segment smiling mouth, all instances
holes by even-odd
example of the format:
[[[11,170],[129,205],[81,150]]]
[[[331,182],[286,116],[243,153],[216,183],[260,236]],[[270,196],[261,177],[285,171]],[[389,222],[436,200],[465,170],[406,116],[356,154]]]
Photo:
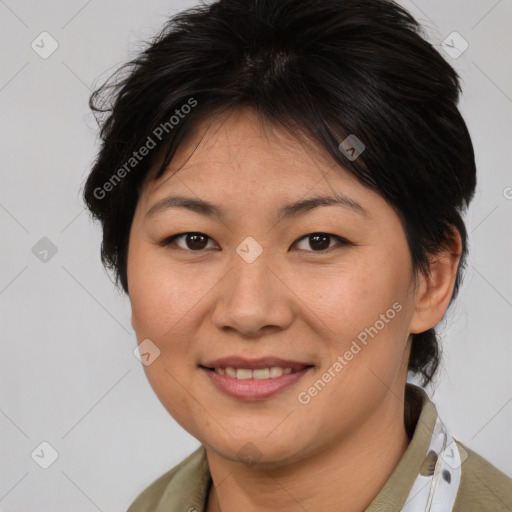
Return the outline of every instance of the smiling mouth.
[[[199,369],[206,375],[217,390],[230,397],[244,401],[253,401],[266,400],[298,383],[315,366],[292,363],[296,367],[280,366],[273,366],[254,368],[237,368],[233,366],[218,366],[212,367],[200,365]]]
[[[281,377],[284,375],[299,373],[306,369],[313,367],[313,365],[305,365],[302,367],[282,367],[276,366],[254,369],[243,368],[225,367],[208,368],[210,367],[200,366],[208,370],[214,372],[220,375],[239,380],[246,380],[250,379],[261,380],[273,379]]]

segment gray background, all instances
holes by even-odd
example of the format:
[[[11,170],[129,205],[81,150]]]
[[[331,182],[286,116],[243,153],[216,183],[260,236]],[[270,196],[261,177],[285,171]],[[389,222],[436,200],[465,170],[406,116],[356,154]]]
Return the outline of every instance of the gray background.
[[[70,1],[0,0],[0,46],[3,58],[0,72],[1,158],[0,221],[2,230],[0,288],[2,342],[0,404],[1,451],[0,511],[123,511],[142,489],[197,447],[198,442],[181,429],[160,405],[132,351],[136,346],[127,298],[115,290],[99,261],[100,231],[84,211],[79,193],[96,151],[96,126],[86,104],[92,87],[141,47],[140,41],[156,33],[168,15],[196,3],[192,1]],[[512,393],[510,328],[512,315],[511,240],[512,177],[510,173],[511,147],[512,74],[510,64],[512,0],[444,1],[415,0],[402,2],[424,25],[437,47],[453,31],[460,33],[470,46],[457,60],[446,57],[462,75],[464,92],[461,107],[474,141],[479,173],[478,191],[467,217],[472,253],[459,299],[441,329],[445,347],[444,365],[432,395],[451,433],[512,476]],[[58,452],[58,459],[47,469],[42,469],[30,455],[45,440]],[[60,47],[44,60],[30,46],[42,31],[48,31]],[[56,255],[41,253],[31,248],[45,236],[57,247]],[[39,449],[40,461],[49,457],[49,450]]]

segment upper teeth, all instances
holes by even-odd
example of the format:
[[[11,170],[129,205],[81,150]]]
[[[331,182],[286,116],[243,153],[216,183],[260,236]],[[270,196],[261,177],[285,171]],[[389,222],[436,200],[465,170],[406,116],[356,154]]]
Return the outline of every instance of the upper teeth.
[[[252,370],[250,369],[244,369],[240,368],[236,369],[232,367],[224,368],[215,368],[215,372],[221,375],[226,375],[229,377],[239,379],[264,379],[280,377],[284,374],[289,374],[292,372],[292,368],[286,368],[276,367],[257,369]]]

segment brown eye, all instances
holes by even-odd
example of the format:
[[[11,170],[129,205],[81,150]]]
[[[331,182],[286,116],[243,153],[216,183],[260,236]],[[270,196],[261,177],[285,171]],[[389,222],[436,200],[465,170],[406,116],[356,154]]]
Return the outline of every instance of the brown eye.
[[[171,246],[175,245],[181,249],[192,251],[200,251],[207,248],[208,242],[213,239],[202,233],[194,232],[189,232],[187,233],[183,233],[171,236],[159,243],[159,245],[166,246]]]
[[[330,237],[329,235],[319,234],[309,235],[309,242],[311,247],[315,250],[324,250],[330,247]]]
[[[338,236],[326,233],[311,233],[311,234],[304,236],[295,243],[303,243],[304,246],[299,249],[304,250],[310,252],[316,252],[325,251],[328,249],[332,248],[331,242],[334,238],[338,243],[340,245],[346,245],[350,243],[342,238]]]
[[[200,250],[205,248],[207,244],[208,238],[206,235],[201,234],[191,233],[192,234],[187,234],[185,238],[185,242],[186,246],[192,250]]]

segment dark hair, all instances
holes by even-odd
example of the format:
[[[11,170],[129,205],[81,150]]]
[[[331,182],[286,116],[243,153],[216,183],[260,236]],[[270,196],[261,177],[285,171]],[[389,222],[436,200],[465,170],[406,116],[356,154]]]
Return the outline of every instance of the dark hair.
[[[157,144],[165,150],[165,158],[156,176],[161,176],[180,142],[198,121],[224,109],[252,106],[263,119],[277,123],[295,134],[302,133],[322,147],[361,182],[383,196],[401,218],[410,249],[414,270],[429,275],[429,255],[439,253],[453,236],[452,228],[459,230],[463,247],[452,300],[458,292],[467,251],[467,233],[461,216],[473,197],[476,181],[474,153],[467,127],[457,108],[460,89],[458,74],[422,36],[421,27],[407,11],[390,0],[221,0],[210,5],[200,4],[171,18],[158,36],[136,57],[91,95],[90,105],[100,121],[101,148],[85,186],[84,202],[103,227],[102,262],[115,273],[116,281],[128,294],[127,255],[129,233],[141,183],[155,162],[156,151],[145,151],[142,159],[137,150]],[[422,376],[424,384],[430,382],[440,362],[440,351],[434,328],[413,337],[408,370]],[[338,146],[351,133],[365,145],[364,151],[356,160]]]

